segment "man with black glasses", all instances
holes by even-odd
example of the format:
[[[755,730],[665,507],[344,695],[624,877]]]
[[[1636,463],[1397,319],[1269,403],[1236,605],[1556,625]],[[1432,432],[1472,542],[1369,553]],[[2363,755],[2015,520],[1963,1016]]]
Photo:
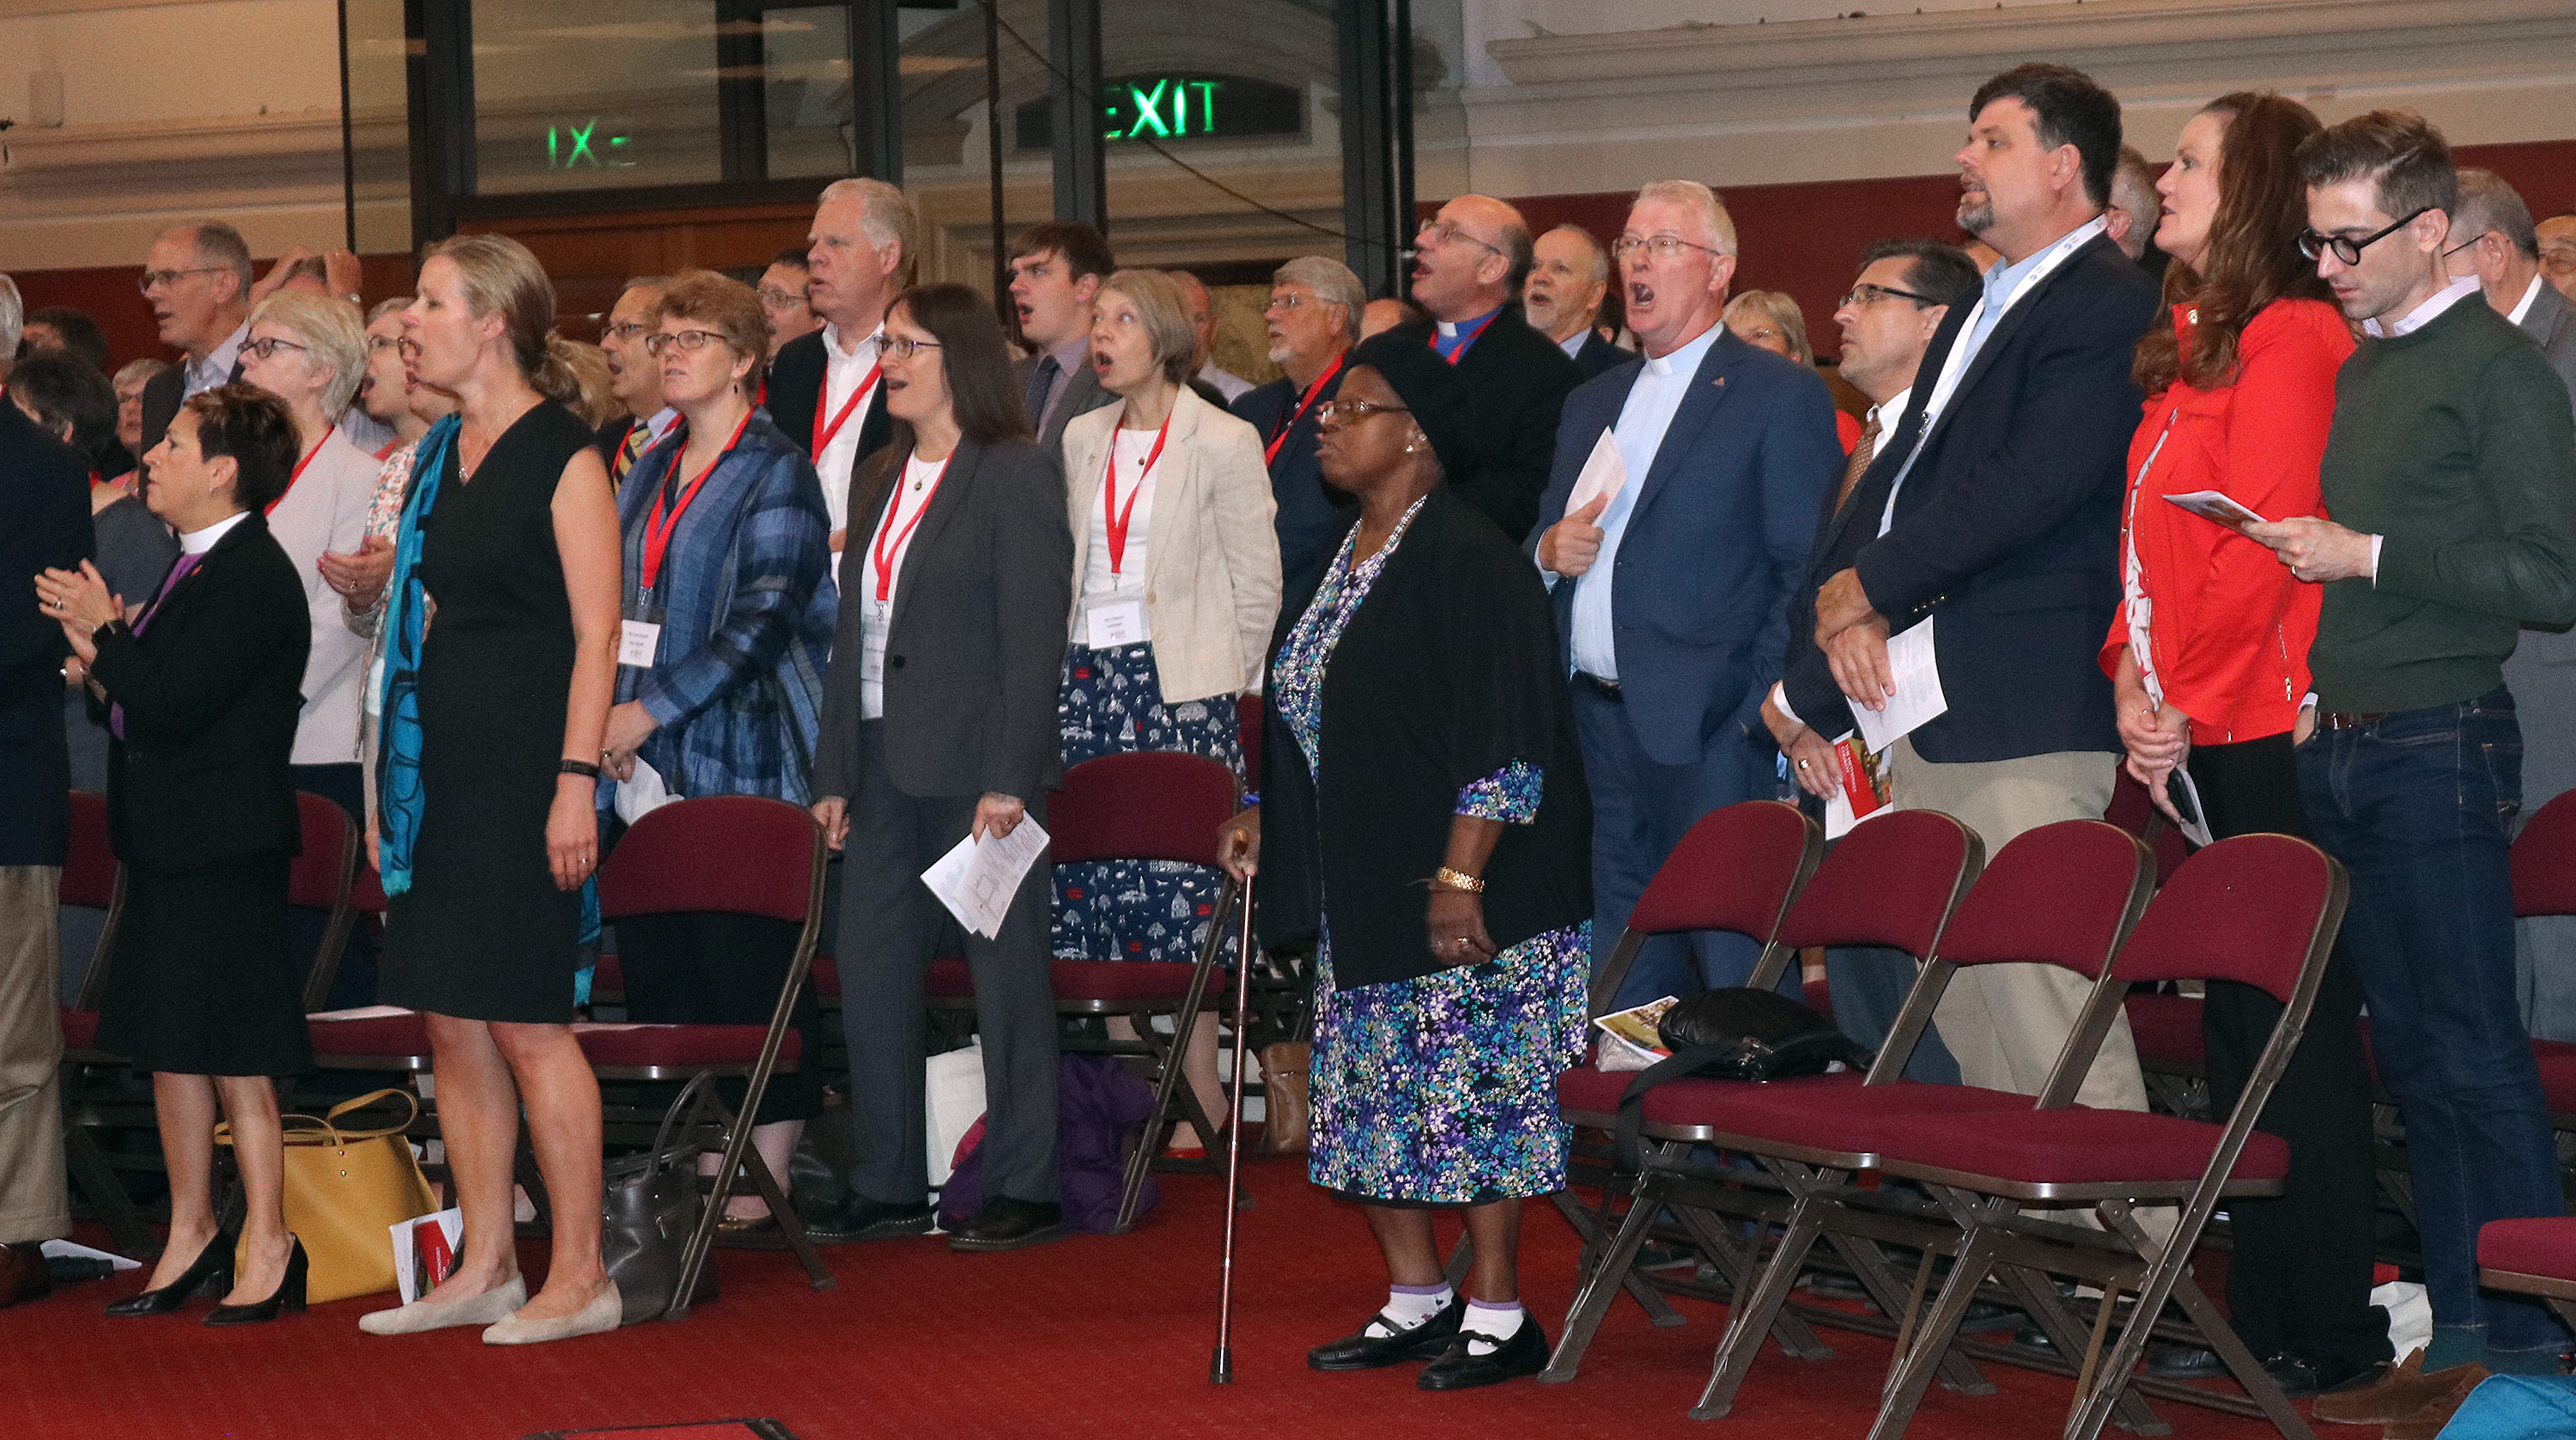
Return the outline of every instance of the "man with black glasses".
[[[2368,336],[2338,374],[2334,426],[2319,472],[2328,519],[2295,516],[2247,528],[2301,579],[2326,585],[2310,663],[2315,691],[2295,728],[2302,790],[2315,838],[2351,871],[2350,904],[2341,932],[2367,993],[2376,1071],[2400,1104],[2434,1326],[2420,1382],[2398,1374],[2356,1397],[2334,1397],[2337,1419],[2394,1419],[2439,1370],[2482,1362],[2492,1370],[2553,1374],[2568,1337],[2538,1304],[2480,1294],[2475,1249],[2479,1227],[2496,1218],[2558,1215],[2564,1209],[2550,1119],[2515,1005],[2513,903],[2506,845],[2521,795],[2521,734],[2501,671],[2521,624],[2576,621],[2576,433],[2565,391],[2534,344],[2480,299],[2475,277],[2446,281],[2443,258],[2459,193],[2444,138],[2417,114],[2381,111],[2330,127],[2300,147],[2311,231],[2301,241],[2344,312]]]
[[[237,229],[220,222],[204,221],[163,230],[150,247],[139,284],[155,319],[159,341],[186,352],[182,361],[146,383],[143,397],[141,454],[156,448],[184,399],[239,378],[240,348],[247,337],[253,270],[249,249]]]

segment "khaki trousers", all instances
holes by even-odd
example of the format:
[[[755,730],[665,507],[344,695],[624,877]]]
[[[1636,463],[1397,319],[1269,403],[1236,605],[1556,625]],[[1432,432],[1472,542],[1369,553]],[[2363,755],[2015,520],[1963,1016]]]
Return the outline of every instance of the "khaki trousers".
[[[1989,862],[2015,837],[2043,825],[2069,819],[2099,819],[2110,802],[2118,758],[2106,752],[2061,752],[1993,762],[1935,763],[1923,760],[1904,738],[1891,749],[1890,796],[1901,808],[1939,810],[1965,823],[1983,839]],[[2038,1095],[2092,987],[2074,972],[2036,964],[1997,964],[1957,970],[1933,1018],[1968,1085]],[[2148,1108],[2134,1043],[2125,1015],[2117,1015],[2077,1098],[2087,1106],[2139,1110]]]
[[[62,1039],[57,997],[60,967],[58,925],[60,866],[0,866],[0,1244],[26,1243],[67,1236],[71,1230],[61,1126],[60,1072]]]

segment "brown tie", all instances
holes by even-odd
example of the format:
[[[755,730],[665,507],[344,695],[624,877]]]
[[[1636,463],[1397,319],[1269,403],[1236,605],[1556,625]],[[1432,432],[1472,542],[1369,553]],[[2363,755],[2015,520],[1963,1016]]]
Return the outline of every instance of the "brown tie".
[[[1880,433],[1878,419],[1873,414],[1852,450],[1838,491],[1835,508],[1837,513],[1848,500],[1871,462]]]

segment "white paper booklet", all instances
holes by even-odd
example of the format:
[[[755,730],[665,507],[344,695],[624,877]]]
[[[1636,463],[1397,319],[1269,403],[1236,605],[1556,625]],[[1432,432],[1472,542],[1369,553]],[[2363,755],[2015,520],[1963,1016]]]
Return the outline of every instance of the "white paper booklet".
[[[1018,886],[1031,865],[1043,855],[1050,836],[1034,819],[1025,817],[1006,837],[988,834],[980,841],[969,835],[922,873],[921,879],[966,929],[990,939],[996,936]]]
[[[1930,617],[1889,639],[1885,648],[1895,689],[1884,709],[1873,711],[1858,705],[1852,706],[1855,722],[1870,752],[1876,755],[1913,730],[1946,712],[1947,706],[1936,663],[1934,617]]]
[[[1613,431],[1605,428],[1580,472],[1567,501],[1565,513],[1572,514],[1601,496],[1614,501],[1629,477]]]
[[[2207,490],[2194,492],[2164,495],[2164,499],[2190,512],[2241,533],[2248,524],[2268,523],[2263,517],[2222,492]]]

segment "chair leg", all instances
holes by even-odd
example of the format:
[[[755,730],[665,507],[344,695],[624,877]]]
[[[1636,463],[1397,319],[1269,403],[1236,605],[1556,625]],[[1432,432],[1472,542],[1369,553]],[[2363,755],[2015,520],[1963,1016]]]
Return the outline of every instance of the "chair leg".
[[[1639,1174],[1632,1190],[1633,1201],[1617,1232],[1587,1270],[1547,1366],[1538,1377],[1542,1383],[1559,1383],[1574,1378],[1583,1354],[1617,1293],[1620,1279],[1627,1276],[1662,1204],[1666,1186],[1650,1174]]]
[[[100,1212],[114,1247],[121,1253],[138,1256],[153,1244],[152,1232],[85,1126],[66,1123],[64,1132],[67,1165],[76,1186]]]
[[[1840,1234],[1827,1224],[1820,1238],[1834,1248],[1885,1315],[1894,1318],[1904,1315],[1909,1294],[1908,1284],[1898,1279],[1876,1242],[1859,1237]],[[1994,1394],[1996,1388],[1956,1346],[1946,1350],[1940,1364],[1939,1383],[1954,1393],[1970,1395]]]
[[[1930,1315],[1921,1322],[1912,1344],[1897,1357],[1883,1391],[1882,1405],[1869,1432],[1869,1440],[1895,1440],[1904,1433],[1938,1369],[1937,1359],[1950,1347],[1959,1326],[1993,1264],[1998,1244],[1993,1225],[2014,1213],[2015,1207],[2004,1201],[1993,1201],[1973,1214],[1965,1241]]]
[[[790,1198],[755,1146],[745,1147],[743,1170],[781,1227],[782,1235],[808,1275],[812,1288],[819,1290],[834,1288],[836,1280],[820,1258]],[[728,1186],[718,1186],[719,1193],[710,1200],[714,1208],[721,1212]]]
[[[1606,1243],[1599,1220],[1566,1189],[1551,1193],[1550,1201],[1582,1241],[1578,1267],[1587,1274]],[[1686,1319],[1671,1306],[1657,1289],[1632,1267],[1622,1277],[1622,1286],[1646,1312],[1651,1323],[1660,1329],[1683,1325]]]
[[[706,1099],[719,1117],[725,1143],[717,1181],[684,1248],[681,1267],[672,1299],[662,1318],[675,1321],[687,1318],[698,1279],[708,1261],[714,1237],[734,1175],[741,1169],[745,1153],[750,1150],[750,1126],[710,1093]],[[747,1097],[746,1112],[756,1103],[757,1096]]]
[[[1674,1211],[1697,1245],[1728,1277],[1731,1300],[1745,1296],[1754,1286],[1761,1250],[1759,1238],[1742,1242],[1726,1234],[1707,1213],[1683,1205]],[[1823,1343],[1806,1321],[1783,1308],[1772,1318],[1769,1329],[1785,1353],[1796,1359],[1815,1361],[1833,1358],[1833,1350]]]
[[[2191,1227],[2188,1236],[2180,1229],[2162,1249],[2136,1222],[2128,1205],[2112,1201],[2099,1207],[2108,1228],[2152,1263],[2141,1278],[2138,1305],[2087,1394],[2081,1395],[2065,1431],[2070,1440],[2094,1440],[2114,1414],[2115,1402],[2136,1398],[2128,1389],[2132,1372],[2143,1356],[2148,1334],[2166,1299],[2174,1299],[2200,1329],[2204,1338],[2286,1440],[2314,1440],[2313,1433],[2210,1299],[2189,1276],[2189,1257],[2200,1227]]]
[[[1461,1291],[1473,1268],[1475,1255],[1472,1236],[1462,1233],[1444,1268],[1444,1280],[1456,1291]]]
[[[1713,1360],[1710,1379],[1690,1413],[1693,1419],[1724,1418],[1759,1351],[1763,1337],[1774,1333],[1794,1281],[1823,1228],[1821,1210],[1827,1202],[1811,1192],[1800,1194],[1793,1203],[1785,1233],[1750,1286],[1738,1286]]]
[[[1214,1147],[1219,1143],[1210,1121],[1184,1082],[1182,1067],[1190,1034],[1205,1004],[1205,995],[1230,928],[1228,922],[1235,906],[1243,902],[1240,884],[1229,877],[1225,883],[1194,968],[1191,984],[1175,1017],[1175,1035],[1167,1047],[1155,1036],[1149,1021],[1135,1025],[1139,1037],[1153,1054],[1157,1068],[1154,1104],[1135,1149],[1127,1158],[1122,1176],[1120,1202],[1111,1233],[1127,1234],[1134,1224],[1145,1178],[1173,1125],[1176,1101],[1207,1140],[1211,1160],[1223,1160]],[[1232,1144],[1234,1139],[1229,1125],[1223,1143]],[[1251,963],[1248,955],[1238,963]]]

